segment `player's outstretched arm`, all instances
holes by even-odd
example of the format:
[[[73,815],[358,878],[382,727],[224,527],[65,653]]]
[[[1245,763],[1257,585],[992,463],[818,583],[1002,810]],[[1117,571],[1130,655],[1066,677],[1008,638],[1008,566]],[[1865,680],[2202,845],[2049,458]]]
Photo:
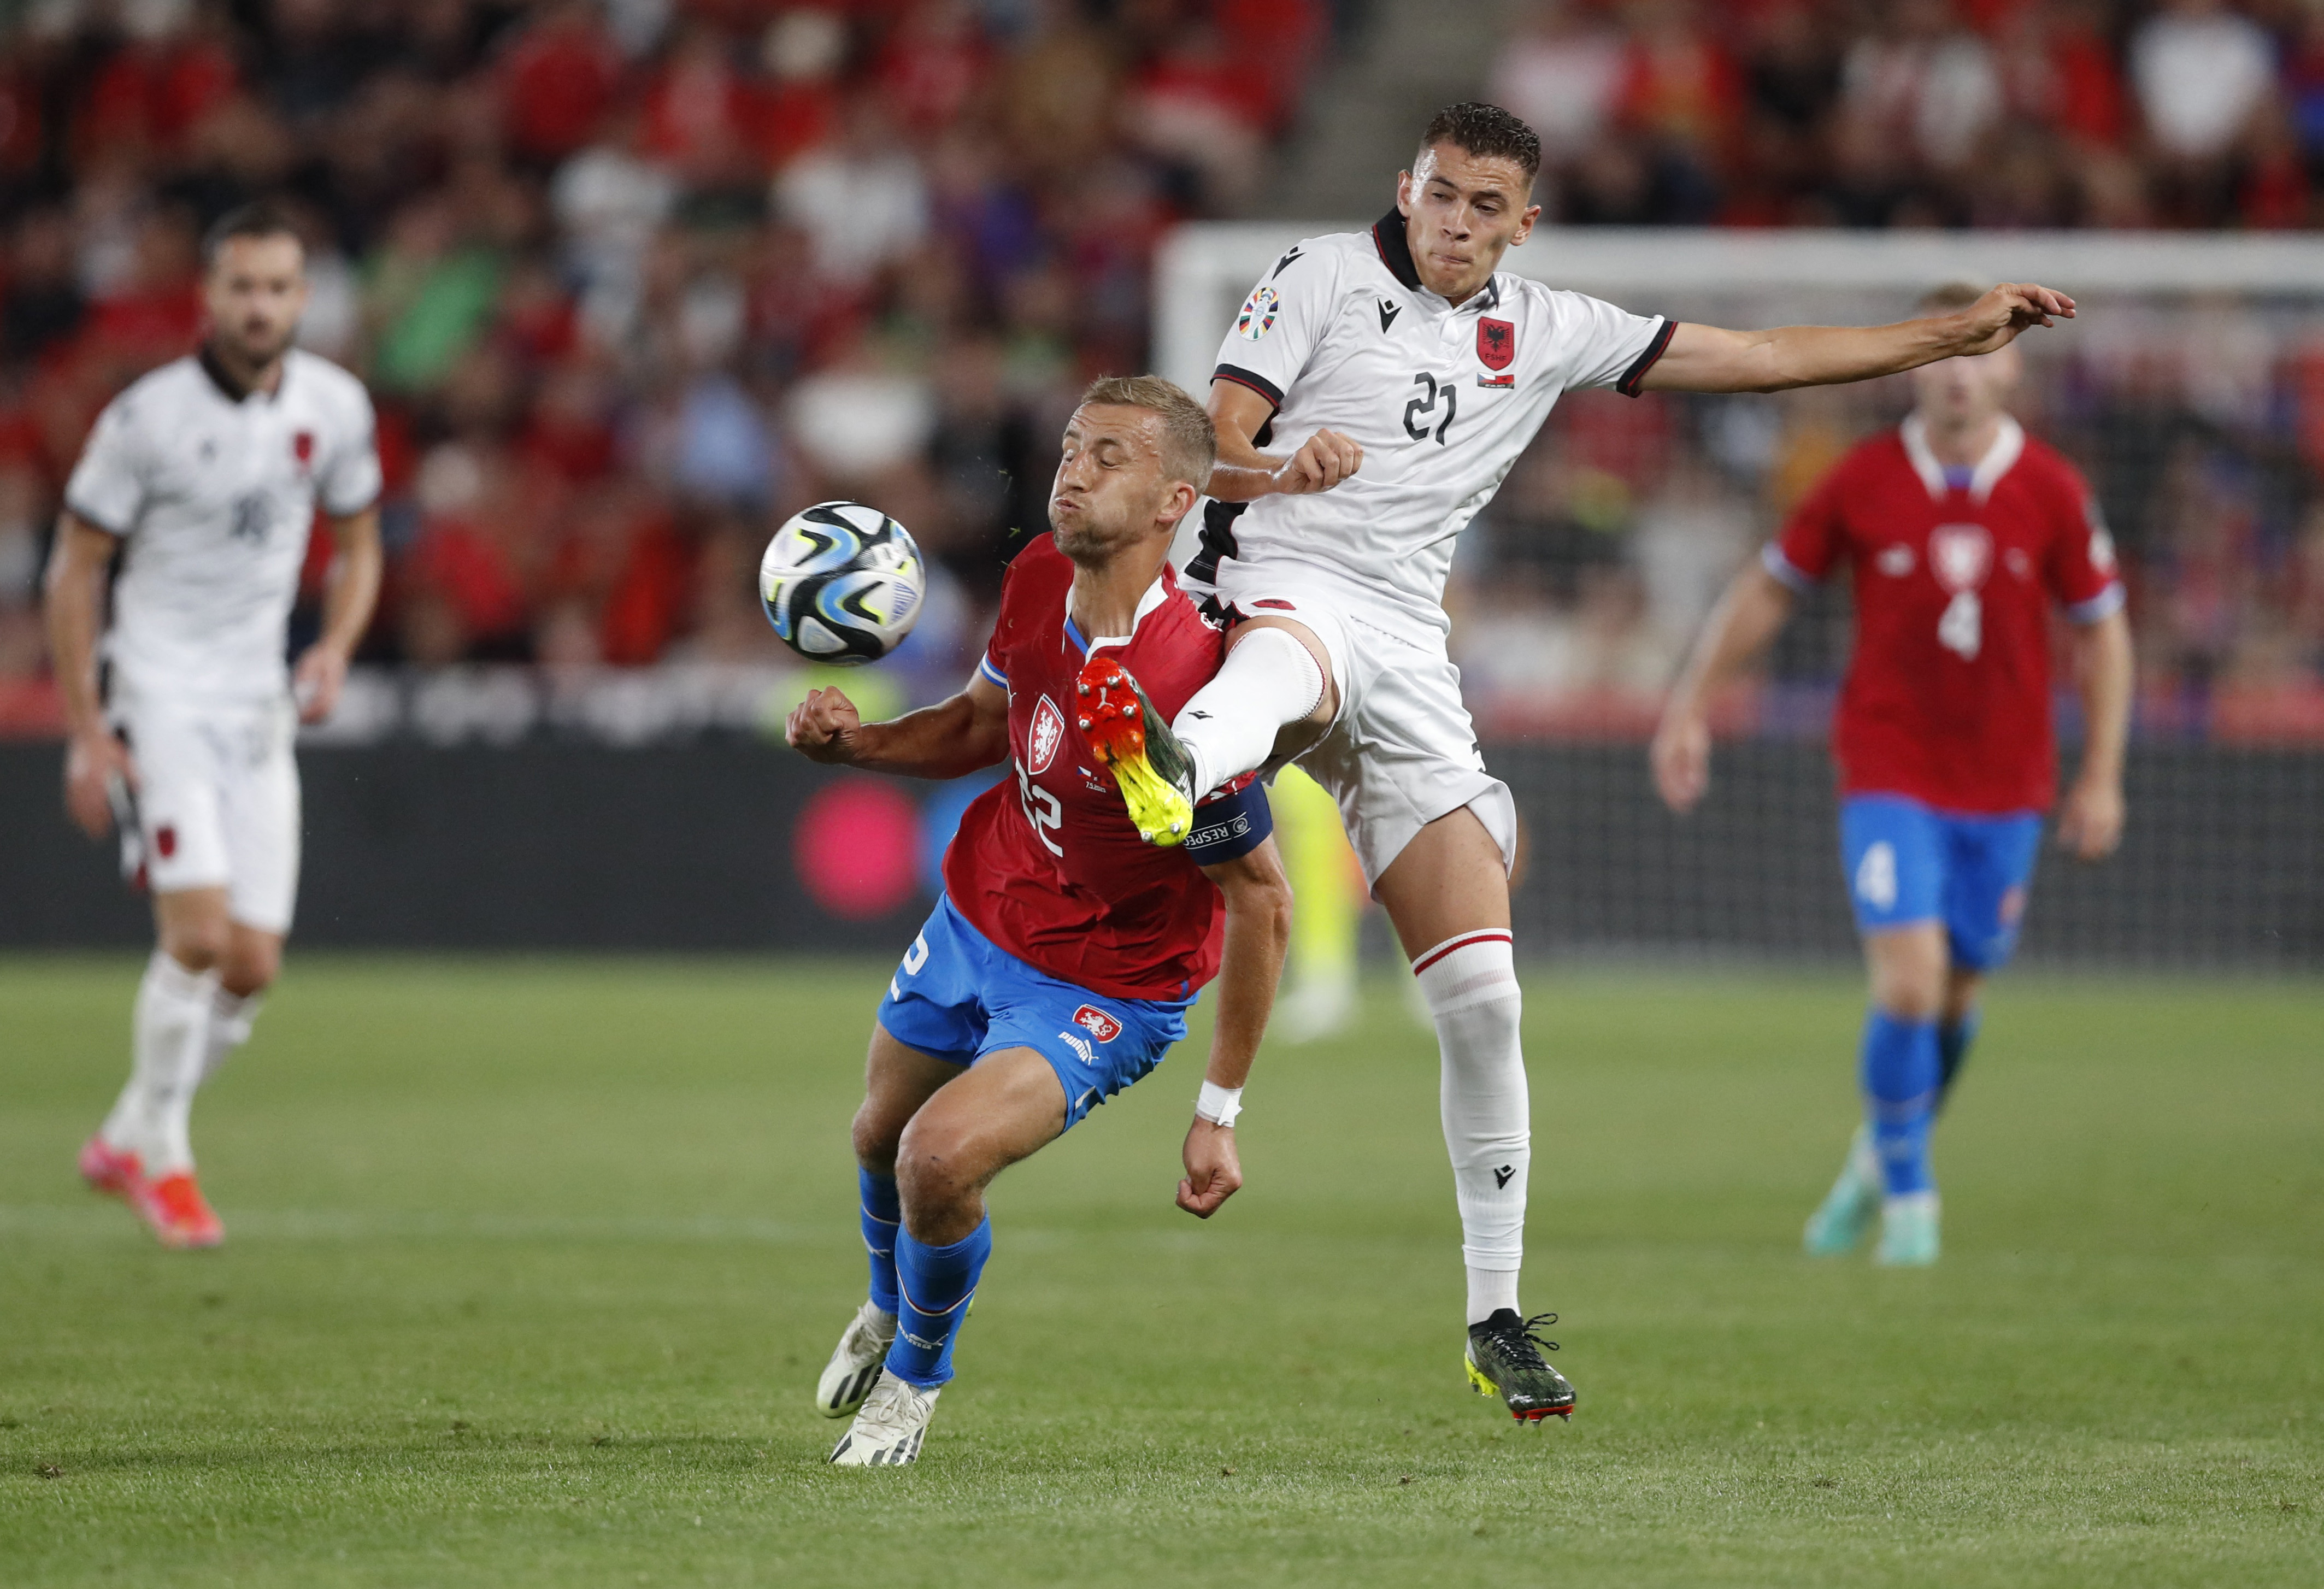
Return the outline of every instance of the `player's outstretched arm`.
[[[378,511],[374,508],[330,522],[337,549],[331,568],[318,639],[300,657],[293,674],[293,692],[302,722],[312,724],[327,721],[336,706],[354,652],[369,625],[380,588],[383,559]]]
[[[1685,666],[1669,696],[1649,753],[1658,791],[1671,810],[1683,814],[1698,803],[1708,789],[1711,739],[1709,707],[1717,692],[1772,640],[1792,612],[1794,594],[1756,559],[1740,570],[1707,619]]]
[[[1223,502],[1246,502],[1268,494],[1304,494],[1328,490],[1360,469],[1362,448],[1348,437],[1328,430],[1319,430],[1287,457],[1262,453],[1254,439],[1274,418],[1275,409],[1262,394],[1237,383],[1214,380],[1206,406],[1214,424],[1218,455],[1205,494]]]
[[[1272,837],[1244,855],[1202,869],[1224,896],[1225,921],[1218,1011],[1204,1081],[1230,1092],[1239,1091],[1248,1078],[1268,1019],[1287,949],[1294,899]],[[1199,1116],[1191,1124],[1184,1148],[1185,1176],[1176,1193],[1177,1206],[1204,1219],[1215,1212],[1242,1182],[1232,1128]]]
[[[1007,693],[979,673],[961,693],[936,705],[886,722],[863,724],[854,705],[836,688],[815,689],[790,714],[786,725],[787,743],[812,761],[932,780],[954,778],[1003,761],[1008,755]]]
[[[2072,643],[2076,684],[2081,699],[2086,727],[2080,767],[2062,805],[2057,831],[2059,844],[2083,861],[2098,861],[2111,854],[2119,844],[2126,816],[2123,775],[2135,668],[2127,616],[2120,610],[2075,630]]]
[[[2034,283],[2002,283],[1959,311],[1871,328],[1790,327],[1761,331],[1736,331],[1691,323],[1677,325],[1664,353],[1639,383],[1644,389],[1720,393],[1767,393],[1810,385],[1842,383],[1906,371],[1949,356],[1983,355],[2005,346],[2025,329],[2076,316],[2073,299]]]
[[[116,779],[134,788],[136,771],[127,749],[105,721],[97,680],[96,654],[105,578],[119,540],[68,511],[60,515],[54,547],[45,577],[45,619],[53,668],[68,733],[64,795],[68,814],[90,836],[102,838],[113,824],[108,783]]]

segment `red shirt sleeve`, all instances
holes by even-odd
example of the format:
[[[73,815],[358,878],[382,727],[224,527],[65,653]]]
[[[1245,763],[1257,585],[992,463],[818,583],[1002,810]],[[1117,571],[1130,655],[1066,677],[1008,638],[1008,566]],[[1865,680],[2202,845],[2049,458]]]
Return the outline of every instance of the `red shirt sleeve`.
[[[1803,594],[1828,577],[1848,548],[1843,513],[1841,483],[1849,470],[1846,462],[1831,473],[1794,508],[1778,538],[1766,548],[1762,557],[1766,568],[1780,581]]]
[[[2043,571],[2045,585],[2070,618],[2079,623],[2094,623],[2120,609],[2124,597],[2112,540],[2096,497],[2079,473],[2062,465],[2059,471],[2056,519],[2048,544]]]

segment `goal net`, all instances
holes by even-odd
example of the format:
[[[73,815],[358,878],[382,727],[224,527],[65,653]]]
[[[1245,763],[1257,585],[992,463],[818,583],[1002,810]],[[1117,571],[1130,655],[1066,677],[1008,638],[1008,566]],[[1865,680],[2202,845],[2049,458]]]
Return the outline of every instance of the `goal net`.
[[[2126,838],[2115,860],[2089,867],[2044,850],[2024,949],[2035,961],[2298,967],[2324,962],[2324,242],[2308,239],[2046,234],[1751,234],[1577,231],[1540,233],[1508,257],[1510,269],[1644,311],[1728,326],[1875,323],[1905,317],[1923,291],[1944,282],[2038,281],[2075,295],[2080,319],[2027,337],[2019,416],[2078,463],[2097,488],[2123,560],[2141,669]],[[1533,953],[1716,953],[1837,957],[1853,953],[1825,734],[1851,628],[1844,579],[1803,605],[1755,681],[1723,704],[1711,796],[1684,820],[1660,808],[1646,771],[1645,743],[1691,634],[1731,573],[1852,442],[1903,416],[1910,395],[1902,379],[1763,398],[1570,393],[1463,540],[1449,598],[1465,691],[1491,767],[1517,790],[1528,846],[1517,901],[1520,939]],[[1297,237],[1341,228],[1314,224],[1190,226],[1176,235],[1157,264],[1155,354],[1161,372],[1201,392],[1222,334],[1248,288]],[[2065,771],[2075,765],[2079,724],[2061,654],[2059,719]]]

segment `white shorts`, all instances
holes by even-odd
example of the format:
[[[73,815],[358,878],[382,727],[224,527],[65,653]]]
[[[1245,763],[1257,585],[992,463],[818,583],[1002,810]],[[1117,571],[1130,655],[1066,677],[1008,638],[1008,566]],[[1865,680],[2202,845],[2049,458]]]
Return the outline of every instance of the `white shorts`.
[[[292,748],[296,713],[287,700],[234,707],[197,706],[117,695],[109,707],[112,721],[127,740],[139,780],[134,806],[147,885],[155,894],[224,886],[231,920],[269,933],[286,934],[292,921],[300,858],[301,818],[300,786]]]
[[[1513,867],[1517,842],[1515,804],[1508,786],[1487,773],[1460,690],[1460,677],[1439,635],[1422,641],[1366,619],[1361,596],[1323,578],[1227,561],[1220,565],[1215,596],[1244,619],[1279,615],[1303,624],[1316,634],[1330,654],[1340,712],[1323,739],[1296,760],[1335,799],[1367,881],[1373,886],[1423,827],[1465,807],[1473,810]]]

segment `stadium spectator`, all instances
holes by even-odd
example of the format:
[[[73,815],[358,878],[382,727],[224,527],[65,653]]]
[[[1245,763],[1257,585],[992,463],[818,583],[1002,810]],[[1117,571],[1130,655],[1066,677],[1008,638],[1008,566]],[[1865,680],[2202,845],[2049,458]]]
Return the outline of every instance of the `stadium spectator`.
[[[745,0],[434,0],[392,7],[344,0],[44,0],[0,22],[0,678],[36,671],[10,559],[42,554],[61,475],[111,393],[191,338],[190,240],[207,220],[260,193],[290,197],[310,234],[307,345],[364,373],[380,400],[391,580],[367,660],[640,664],[677,653],[739,655],[752,612],[746,580],[714,600],[717,571],[779,514],[830,493],[873,492],[920,534],[972,643],[1010,528],[1040,521],[1054,435],[1089,374],[1147,365],[1152,252],[1175,220],[1254,207],[1332,38],[1360,37],[1366,9],[1302,0],[779,5]],[[2324,7],[2193,0],[1926,0],[1872,8],[1827,0],[1543,0],[1478,69],[1545,136],[1544,203],[1564,224],[2315,226],[2324,217]],[[2278,636],[2313,632],[2312,574],[2292,577],[2324,444],[2324,358],[2232,305],[2202,333],[2235,368],[2162,345],[2148,364],[2080,348],[2028,378],[2101,485],[2143,616],[2194,638],[2145,648],[2207,677],[2316,670],[2319,646],[2210,639],[2219,579]],[[1573,404],[1480,524],[1479,620],[1539,630],[1540,644],[1480,647],[1474,678],[1626,679],[1694,605],[1681,549],[1762,529],[1860,421],[1795,399],[1777,404]],[[2183,445],[2253,524],[2209,551],[2185,545],[2161,476]]]

